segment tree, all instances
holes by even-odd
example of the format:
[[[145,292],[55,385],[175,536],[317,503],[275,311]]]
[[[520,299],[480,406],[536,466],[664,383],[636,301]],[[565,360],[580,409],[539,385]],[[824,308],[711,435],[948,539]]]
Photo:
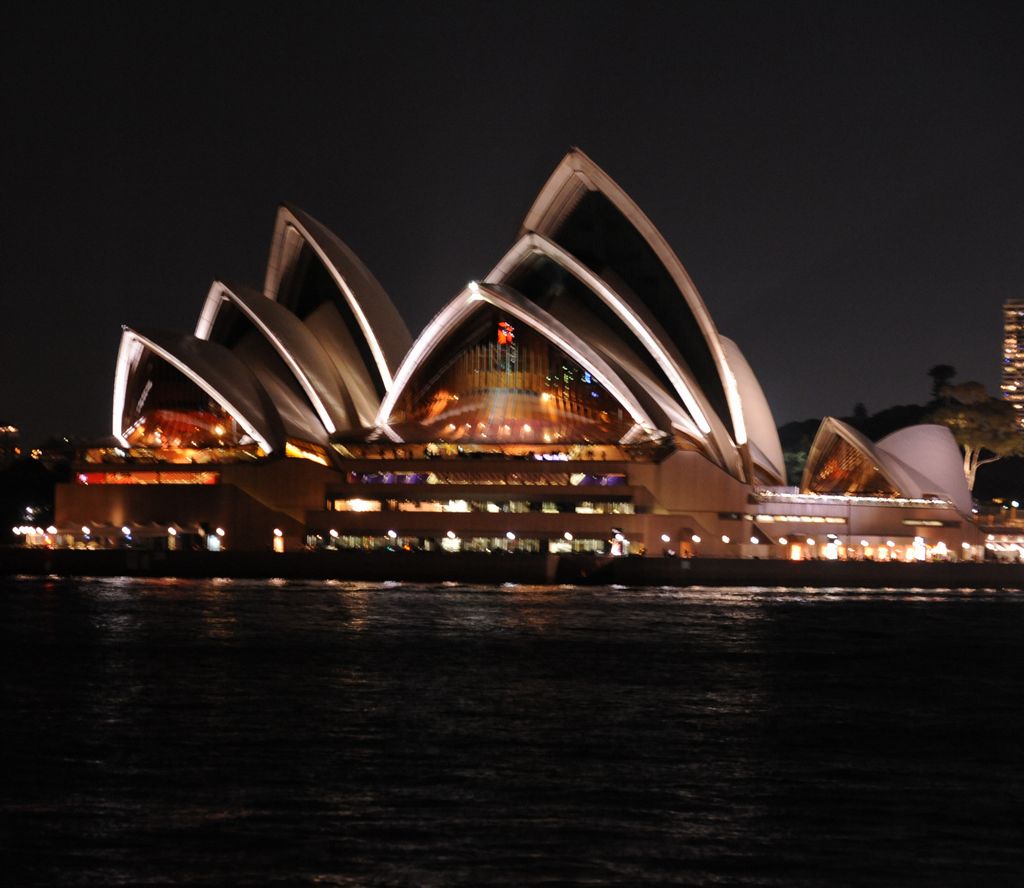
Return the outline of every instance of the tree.
[[[932,412],[931,421],[948,426],[964,451],[964,471],[969,489],[973,490],[978,467],[1012,455],[1024,455],[1024,434],[1019,423],[1017,412],[1010,403],[989,396],[982,385],[976,382],[967,382],[956,386],[944,386],[939,393],[947,402]]]
[[[941,396],[943,388],[947,387],[956,374],[956,370],[953,366],[945,364],[933,365],[928,371],[928,376],[932,377],[932,396],[933,400],[938,400]]]

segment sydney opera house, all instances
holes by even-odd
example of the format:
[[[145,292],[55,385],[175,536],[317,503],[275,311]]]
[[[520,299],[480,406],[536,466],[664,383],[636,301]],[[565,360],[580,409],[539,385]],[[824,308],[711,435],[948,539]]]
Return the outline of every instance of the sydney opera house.
[[[518,237],[489,274],[457,294],[414,339],[377,279],[338,237],[294,206],[279,208],[262,289],[215,281],[191,333],[124,328],[114,374],[112,440],[82,453],[73,482],[58,490],[57,526],[71,545],[268,549],[318,548],[735,556],[739,557],[916,559],[980,557],[982,550],[956,443],[942,426],[915,426],[873,443],[837,419],[825,419],[814,442],[799,486],[789,486],[775,422],[761,386],[737,343],[721,335],[688,273],[658,230],[616,183],[583,153],[573,149],[562,159],[526,214]]]

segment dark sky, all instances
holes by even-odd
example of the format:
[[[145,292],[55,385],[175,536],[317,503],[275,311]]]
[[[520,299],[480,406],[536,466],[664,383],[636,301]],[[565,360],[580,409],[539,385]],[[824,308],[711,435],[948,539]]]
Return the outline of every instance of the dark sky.
[[[569,145],[581,146],[625,188],[659,227],[693,276],[720,330],[738,341],[761,380],[778,421],[848,411],[861,399],[871,410],[928,397],[927,368],[944,362],[996,389],[1001,301],[1024,293],[1024,6],[1018,4],[862,3],[590,3],[240,4],[79,4],[74,10],[26,3],[7,13],[2,40],[2,391],[0,421],[21,425],[30,439],[51,433],[108,434],[113,366],[121,325],[191,330],[212,278],[261,284],[277,202],[293,201],[332,228],[363,257],[416,331],[469,279],[484,275],[510,244],[534,195]]]

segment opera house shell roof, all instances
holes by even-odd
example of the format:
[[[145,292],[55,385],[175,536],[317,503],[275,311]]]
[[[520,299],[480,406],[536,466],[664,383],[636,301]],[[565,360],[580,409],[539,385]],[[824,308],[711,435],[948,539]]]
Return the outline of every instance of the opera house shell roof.
[[[318,455],[321,462],[336,459],[332,443],[375,440],[399,443],[447,442],[469,447],[511,445],[544,448],[580,444],[696,451],[737,480],[747,483],[784,484],[785,468],[774,420],[758,381],[736,343],[720,335],[695,285],[666,241],[628,195],[582,152],[573,149],[563,158],[527,212],[517,239],[485,278],[470,284],[436,315],[414,341],[381,284],[346,245],[320,223],[294,207],[279,208],[262,292],[218,280],[212,285],[192,335],[125,328],[114,377],[113,432],[124,447],[206,449],[253,455]]]
[[[939,499],[948,501],[964,514],[971,513],[972,501],[962,467],[962,456],[950,429],[942,425],[920,424],[899,430],[874,443],[852,427],[832,417],[825,417],[809,450],[802,481],[802,488],[813,493],[852,496],[900,497],[914,499]]]

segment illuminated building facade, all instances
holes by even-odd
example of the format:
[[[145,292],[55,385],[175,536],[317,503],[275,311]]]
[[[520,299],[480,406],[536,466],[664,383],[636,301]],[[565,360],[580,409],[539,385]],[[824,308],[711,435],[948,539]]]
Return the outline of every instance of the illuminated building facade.
[[[822,424],[801,489],[787,487],[783,457],[771,409],[738,345],[720,334],[689,275],[656,228],[622,189],[581,151],[568,152],[534,201],[512,246],[485,277],[466,286],[413,339],[377,280],[343,243],[307,214],[286,206],[278,212],[263,291],[215,281],[192,335],[125,329],[116,365],[111,446],[85,451],[75,482],[58,492],[59,529],[72,541],[189,545],[419,549],[784,557],[961,557],[979,552],[964,481],[948,471],[960,456],[948,431],[920,426],[872,445],[835,419]]]
[[[1024,300],[1018,299],[1005,300],[1003,307],[1004,335],[1003,344],[1001,389],[1003,398],[1011,403],[1022,414],[1018,419],[1024,426]]]

